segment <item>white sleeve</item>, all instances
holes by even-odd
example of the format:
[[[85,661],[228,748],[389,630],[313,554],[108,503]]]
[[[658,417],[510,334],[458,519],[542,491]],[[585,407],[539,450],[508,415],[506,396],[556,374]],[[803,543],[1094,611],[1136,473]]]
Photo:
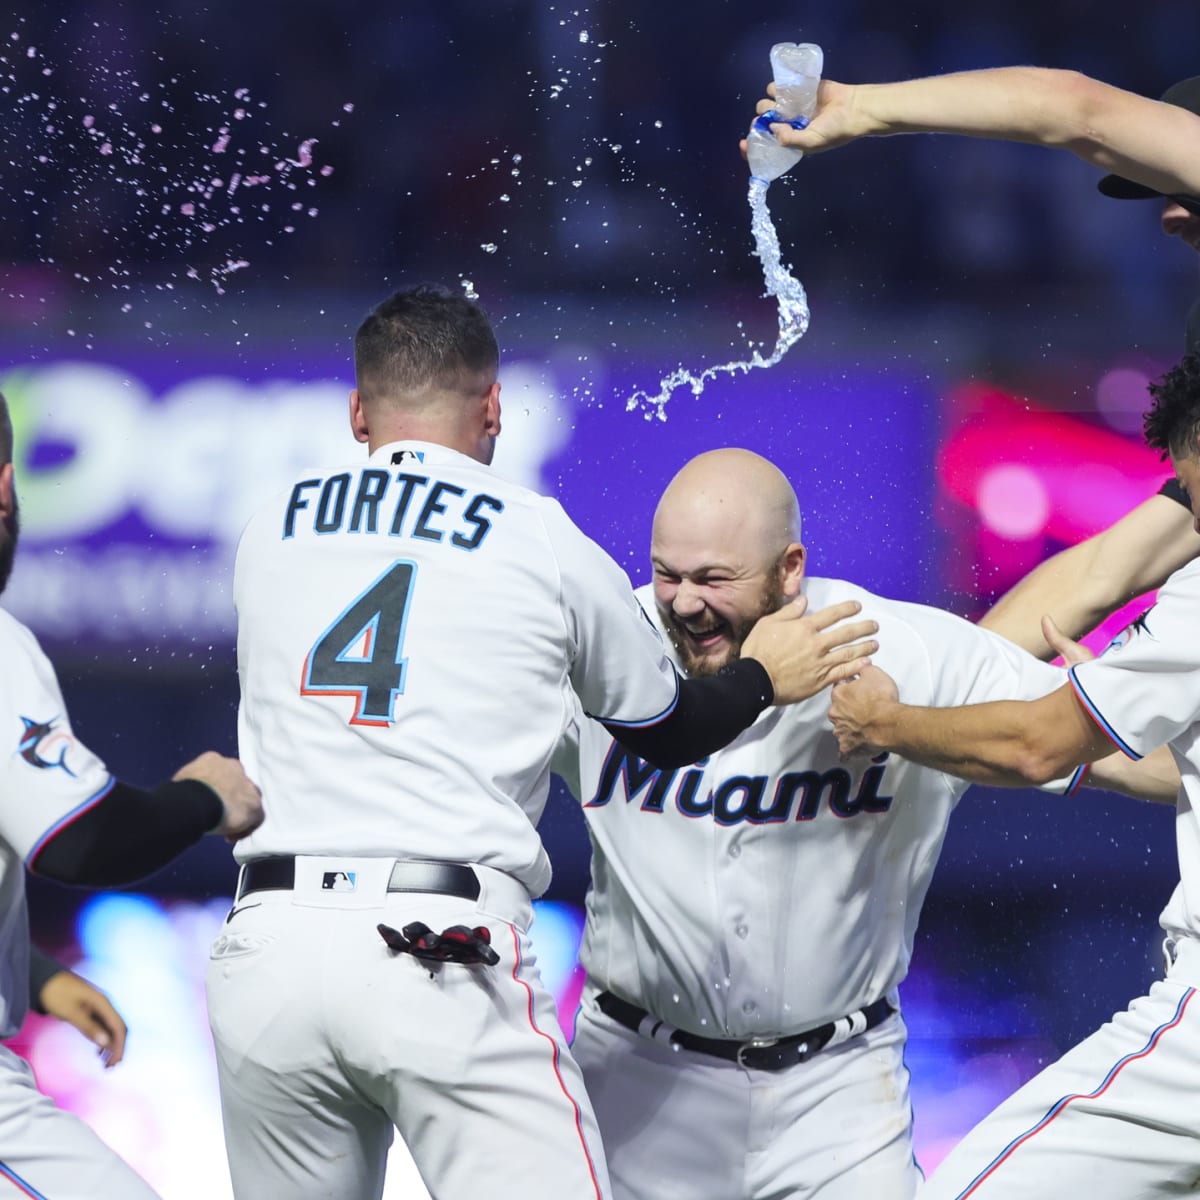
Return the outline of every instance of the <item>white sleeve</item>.
[[[607,723],[635,727],[653,725],[665,718],[677,704],[679,679],[659,634],[640,607],[627,576],[609,555],[581,532],[555,502],[546,502],[542,517],[559,565],[561,602],[572,653],[570,680],[587,714]]]
[[[1050,666],[999,635],[952,614],[921,605],[901,604],[896,606],[915,631],[929,663],[931,695],[927,700],[915,699],[905,702],[940,707],[954,707],[999,701],[1026,701],[1040,699],[1068,683],[1066,670]],[[1041,790],[1068,794],[1078,786],[1086,771],[1081,767],[1065,777],[1043,784]],[[884,642],[883,622],[879,641]],[[901,699],[906,700],[902,686]]]
[[[115,782],[102,761],[73,736],[54,670],[30,632],[6,614],[0,614],[0,658],[4,663],[4,683],[0,695],[0,835],[27,864],[49,837],[102,800]]]
[[[560,777],[575,799],[581,798],[581,723],[588,720],[577,707],[574,716],[567,724],[553,753],[550,764],[551,772]]]
[[[1200,563],[1192,562],[1170,577],[1159,592],[1156,604],[1118,637],[1099,658],[1073,667],[1069,676],[1081,703],[1118,748],[1135,760],[1174,739],[1200,720],[1200,637],[1196,636],[1200,607]]]

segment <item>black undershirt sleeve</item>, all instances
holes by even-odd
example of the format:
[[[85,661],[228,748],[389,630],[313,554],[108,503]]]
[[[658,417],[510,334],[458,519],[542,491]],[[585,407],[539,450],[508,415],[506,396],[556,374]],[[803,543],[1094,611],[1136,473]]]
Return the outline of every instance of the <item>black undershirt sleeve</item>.
[[[34,873],[65,883],[101,887],[129,884],[158,870],[220,823],[224,810],[219,796],[206,785],[194,780],[165,783],[148,792],[117,782],[104,798],[45,842],[29,866]]]
[[[660,768],[674,768],[694,763],[726,745],[751,724],[774,699],[773,687],[766,669],[754,659],[740,659],[723,668],[713,676],[682,680],[676,705],[665,718],[652,726],[634,728],[604,723],[610,734],[639,757]]]
[[[1159,494],[1173,500],[1190,510],[1190,499],[1188,493],[1180,484],[1177,479],[1171,478],[1166,481],[1160,489]]]

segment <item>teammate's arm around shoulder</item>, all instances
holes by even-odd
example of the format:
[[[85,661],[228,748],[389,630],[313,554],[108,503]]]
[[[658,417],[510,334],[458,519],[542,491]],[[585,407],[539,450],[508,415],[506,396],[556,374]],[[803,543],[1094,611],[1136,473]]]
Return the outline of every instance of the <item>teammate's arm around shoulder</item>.
[[[1042,635],[1041,618],[1048,614],[1071,639],[1081,637],[1134,597],[1161,586],[1173,572],[1200,555],[1200,538],[1188,508],[1163,495],[1154,495],[1104,531],[1046,560],[1001,598],[979,623],[1045,660],[1056,654]]]

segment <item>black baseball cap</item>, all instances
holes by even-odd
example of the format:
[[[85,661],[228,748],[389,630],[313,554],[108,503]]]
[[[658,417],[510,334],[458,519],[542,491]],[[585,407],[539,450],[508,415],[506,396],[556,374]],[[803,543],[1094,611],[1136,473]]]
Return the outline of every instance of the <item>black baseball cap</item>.
[[[1097,186],[1101,193],[1112,198],[1127,199],[1164,198],[1165,194],[1115,174],[1109,174],[1099,180]],[[1179,82],[1168,88],[1160,98],[1162,102],[1176,105],[1200,117],[1200,75]],[[1191,212],[1200,215],[1200,196],[1170,196]]]

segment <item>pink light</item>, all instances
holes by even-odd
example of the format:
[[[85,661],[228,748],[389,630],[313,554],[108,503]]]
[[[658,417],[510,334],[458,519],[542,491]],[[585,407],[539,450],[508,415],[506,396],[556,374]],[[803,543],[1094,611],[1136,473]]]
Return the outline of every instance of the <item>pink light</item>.
[[[1070,417],[1028,408],[1025,403],[997,390],[974,387],[959,390],[957,398],[966,401],[978,411],[943,443],[938,458],[938,477],[948,494],[976,511],[984,476],[1002,467],[1018,467],[1033,475],[1042,485],[1049,507],[1044,532],[1058,541],[1072,544],[1110,525],[1157,490],[1169,472],[1155,452],[1109,430],[1097,428]]]
[[[981,477],[975,503],[984,524],[995,533],[1012,540],[1026,540],[1042,534],[1051,511],[1045,488],[1036,473],[1026,467],[1015,464],[1006,464],[988,470]]]

